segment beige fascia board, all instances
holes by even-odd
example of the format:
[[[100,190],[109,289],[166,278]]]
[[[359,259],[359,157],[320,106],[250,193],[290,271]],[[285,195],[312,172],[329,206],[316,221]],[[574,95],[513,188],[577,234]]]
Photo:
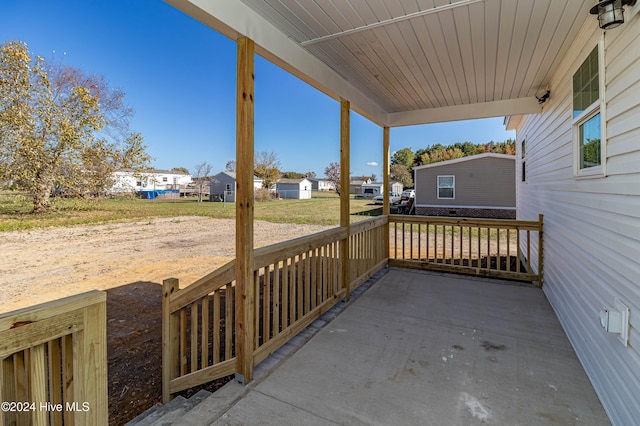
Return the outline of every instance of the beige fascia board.
[[[352,109],[377,124],[383,126],[387,118],[387,113],[368,97],[350,84],[336,72],[296,43],[239,0],[164,0],[169,4],[207,26],[234,40],[241,36],[245,36],[255,41],[256,53],[282,68],[336,100],[345,99],[350,101]]]
[[[436,108],[413,111],[390,113],[388,117],[388,122],[390,127],[395,127],[456,121],[474,119],[509,116],[509,115],[532,114],[542,112],[542,107],[535,97],[531,97],[488,102]]]

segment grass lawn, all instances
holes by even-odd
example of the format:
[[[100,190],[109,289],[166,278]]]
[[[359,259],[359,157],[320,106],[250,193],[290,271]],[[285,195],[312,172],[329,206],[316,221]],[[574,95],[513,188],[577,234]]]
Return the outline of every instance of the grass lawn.
[[[235,218],[235,203],[207,202],[198,203],[196,198],[147,200],[127,197],[95,200],[69,199],[57,199],[52,202],[54,207],[49,213],[33,214],[30,199],[24,195],[13,192],[0,192],[0,231],[24,230],[54,226],[63,226],[156,218],[161,217],[190,216],[203,216],[215,218]],[[275,200],[255,203],[255,219],[283,223],[292,223],[334,225],[339,224],[340,202],[338,196],[325,194],[308,200]],[[381,207],[373,205],[369,200],[351,199],[351,223],[373,216],[381,214]]]

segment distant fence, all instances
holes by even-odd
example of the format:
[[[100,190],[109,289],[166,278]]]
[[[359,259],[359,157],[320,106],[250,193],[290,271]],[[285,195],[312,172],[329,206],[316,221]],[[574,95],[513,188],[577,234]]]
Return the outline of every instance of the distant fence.
[[[0,414],[0,425],[43,425],[47,424],[106,425],[108,421],[107,389],[106,300],[106,293],[97,291],[85,293],[0,315],[0,400],[2,407]]]

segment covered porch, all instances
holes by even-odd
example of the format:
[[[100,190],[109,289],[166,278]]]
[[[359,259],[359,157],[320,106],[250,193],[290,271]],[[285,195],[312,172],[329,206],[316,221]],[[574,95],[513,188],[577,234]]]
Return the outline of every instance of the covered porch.
[[[180,424],[271,424],[288,425],[311,424],[323,425],[348,424],[386,425],[393,424],[555,424],[604,425],[609,421],[561,326],[541,290],[533,285],[501,280],[410,270],[391,267],[379,272],[356,292],[349,304],[341,303],[256,367],[253,381],[245,386],[233,381],[180,417]]]

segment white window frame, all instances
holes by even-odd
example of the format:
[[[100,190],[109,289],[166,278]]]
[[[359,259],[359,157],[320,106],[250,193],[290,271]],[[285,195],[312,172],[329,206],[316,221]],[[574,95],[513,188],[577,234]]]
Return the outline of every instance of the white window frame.
[[[437,199],[454,200],[455,198],[455,175],[438,175],[437,178]],[[448,177],[452,178],[453,183],[451,188],[452,190],[452,197],[441,197],[440,194],[440,188],[444,188],[448,189],[450,187],[441,187],[440,182],[440,178],[450,178]]]
[[[607,158],[606,149],[606,110],[605,91],[606,87],[605,80],[604,36],[604,35],[603,33],[598,43],[598,67],[599,89],[599,98],[572,121],[573,155],[573,173],[575,178],[596,178],[606,176],[606,162]],[[592,118],[600,113],[600,155],[601,165],[581,169],[580,165],[582,158],[581,150],[580,127]],[[573,73],[572,75],[572,103],[573,101]],[[579,67],[583,65],[584,60],[580,63]]]
[[[527,151],[528,153],[527,145],[527,141],[526,143],[527,138],[526,137],[521,140],[520,145],[521,152],[520,153],[520,165],[521,163],[520,172],[521,173],[520,180],[521,183],[528,183],[528,176],[526,164],[527,160]]]

